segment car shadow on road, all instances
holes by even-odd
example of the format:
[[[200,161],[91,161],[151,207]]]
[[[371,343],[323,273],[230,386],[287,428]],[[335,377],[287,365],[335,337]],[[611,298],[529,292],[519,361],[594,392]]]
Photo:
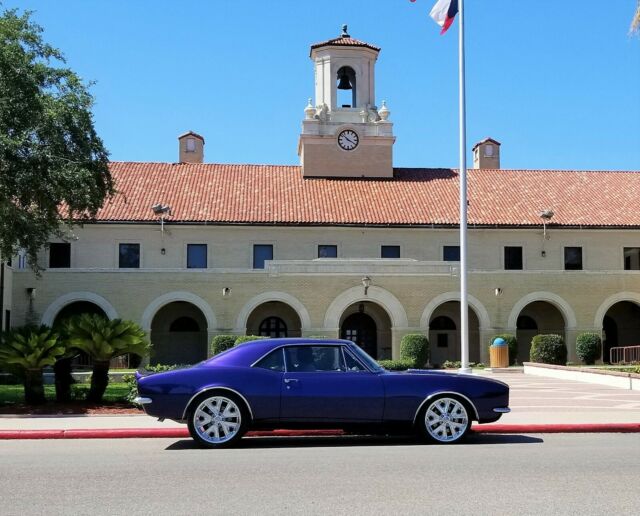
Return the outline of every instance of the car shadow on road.
[[[382,446],[432,445],[411,436],[338,436],[332,437],[324,436],[302,437],[245,437],[234,447],[237,449],[291,448],[353,447]],[[507,434],[488,434],[470,433],[464,442],[454,446],[460,446],[496,444],[537,444],[545,442],[542,438],[527,435]],[[190,450],[199,448],[195,441],[188,439],[176,441],[165,449],[171,451]]]

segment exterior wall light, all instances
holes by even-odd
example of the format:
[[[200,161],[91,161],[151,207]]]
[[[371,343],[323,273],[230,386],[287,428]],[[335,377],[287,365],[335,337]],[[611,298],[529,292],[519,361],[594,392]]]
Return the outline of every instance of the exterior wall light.
[[[231,293],[231,288],[227,287],[225,287],[222,289],[222,293],[223,297],[228,297]]]
[[[494,292],[496,297],[500,297],[503,293],[503,289],[499,287],[497,287]]]
[[[371,278],[368,276],[364,276],[361,281],[364,288],[364,294],[365,296],[368,295],[368,290],[371,285]]]

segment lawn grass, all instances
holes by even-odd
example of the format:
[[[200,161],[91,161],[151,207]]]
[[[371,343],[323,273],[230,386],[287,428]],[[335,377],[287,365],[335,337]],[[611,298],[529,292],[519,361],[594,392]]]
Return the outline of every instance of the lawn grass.
[[[18,385],[0,385],[0,405],[11,404],[19,404],[24,403],[24,387],[20,384]],[[126,397],[129,392],[129,387],[125,382],[117,383],[109,383],[103,398],[103,401],[107,403],[128,403]],[[75,384],[72,388],[76,398],[80,400],[85,399],[90,387],[90,384]],[[45,385],[45,397],[47,401],[55,401],[55,385]]]

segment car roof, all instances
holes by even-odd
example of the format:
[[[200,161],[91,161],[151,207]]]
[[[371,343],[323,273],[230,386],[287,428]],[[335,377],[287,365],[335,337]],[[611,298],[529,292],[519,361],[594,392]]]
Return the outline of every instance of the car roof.
[[[272,350],[284,345],[310,346],[319,345],[355,345],[348,340],[336,339],[310,338],[298,337],[300,338],[273,338],[248,341],[238,345],[221,354],[217,355],[206,361],[208,363],[223,366],[249,366]]]

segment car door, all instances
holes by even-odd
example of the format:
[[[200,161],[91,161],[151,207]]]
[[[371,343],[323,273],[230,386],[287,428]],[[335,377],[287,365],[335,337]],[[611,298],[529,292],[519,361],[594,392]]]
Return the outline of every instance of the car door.
[[[281,421],[310,421],[329,422],[333,421],[374,422],[381,422],[384,406],[384,386],[379,374],[370,371],[361,364],[356,368],[347,369],[342,345],[307,345],[289,346],[285,348],[285,358],[286,370],[283,376],[281,403]]]

